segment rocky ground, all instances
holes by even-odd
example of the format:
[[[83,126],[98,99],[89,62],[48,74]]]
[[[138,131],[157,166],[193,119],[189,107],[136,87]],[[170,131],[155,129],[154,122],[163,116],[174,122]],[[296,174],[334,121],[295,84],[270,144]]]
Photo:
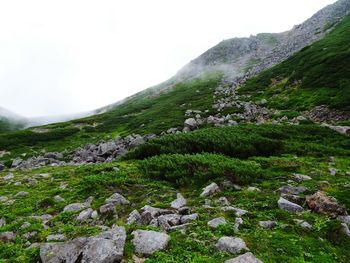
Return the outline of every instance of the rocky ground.
[[[341,240],[350,238],[350,219],[344,204],[349,205],[348,193],[350,188],[349,181],[349,163],[347,159],[339,158],[325,159],[276,157],[269,165],[282,167],[280,177],[247,186],[233,184],[225,180],[219,180],[203,186],[190,186],[177,188],[167,183],[144,178],[133,163],[114,163],[85,166],[46,167],[38,169],[5,171],[1,173],[0,203],[0,257],[7,262],[34,262],[40,258],[42,262],[141,262],[298,262],[304,260],[311,262],[348,262],[350,255]],[[291,172],[297,161],[298,169],[302,173]],[[339,200],[332,197],[332,193],[338,196]]]

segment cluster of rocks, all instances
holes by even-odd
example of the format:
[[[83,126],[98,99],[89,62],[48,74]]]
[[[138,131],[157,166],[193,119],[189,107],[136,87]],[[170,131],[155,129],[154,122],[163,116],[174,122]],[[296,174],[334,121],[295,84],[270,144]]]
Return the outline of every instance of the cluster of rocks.
[[[23,169],[27,169],[36,168],[49,165],[54,166],[63,165],[66,163],[63,160],[64,157],[62,153],[52,152],[48,152],[43,155],[32,157],[26,160],[20,159],[22,158],[17,158],[12,161],[12,168]]]
[[[123,227],[113,226],[112,228],[99,234],[100,235],[89,237],[81,237],[65,242],[46,243],[40,246],[40,258],[43,263],[76,262],[99,262],[108,263],[121,262],[124,255],[124,249],[127,236],[125,229]],[[134,246],[136,255],[148,256],[158,251],[166,249],[171,237],[164,233],[153,231],[137,230],[132,233],[133,237],[132,242]]]
[[[12,168],[21,169],[31,169],[51,165],[49,166],[70,165],[92,163],[98,163],[109,162],[120,156],[121,156],[131,149],[140,145],[151,139],[155,138],[156,134],[150,134],[143,136],[135,134],[124,137],[125,138],[118,137],[113,140],[105,141],[101,140],[98,144],[90,144],[80,147],[71,154],[54,152],[50,152],[34,157],[29,158],[25,160],[17,158],[12,161]],[[5,169],[4,165],[0,164],[0,170]]]
[[[135,134],[137,135],[130,135],[123,138],[119,137],[112,140],[106,141],[101,141],[96,144],[89,144],[83,147],[76,150],[71,157],[72,163],[76,164],[93,163],[109,162],[116,158],[125,154],[129,150],[144,143],[148,140],[157,137],[153,134],[143,136]]]
[[[171,209],[163,209],[154,207],[147,205],[141,208],[140,212],[136,210],[132,211],[127,219],[127,224],[131,224],[148,225],[158,227],[166,231],[170,231],[176,229],[181,229],[185,228],[193,221],[198,219],[198,213],[190,214],[190,208],[186,206],[187,201],[179,192],[176,199],[171,203]]]
[[[336,123],[340,121],[345,121],[350,119],[350,112],[348,111],[343,111],[335,109],[331,109],[326,105],[321,105],[315,107],[309,111],[307,111],[303,112],[304,115],[315,122],[322,123],[328,123],[332,124]]]

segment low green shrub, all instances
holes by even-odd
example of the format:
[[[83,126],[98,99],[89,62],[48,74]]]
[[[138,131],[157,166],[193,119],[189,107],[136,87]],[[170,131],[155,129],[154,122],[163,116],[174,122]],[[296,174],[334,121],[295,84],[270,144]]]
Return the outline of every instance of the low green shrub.
[[[144,175],[153,179],[165,180],[178,185],[197,184],[204,184],[211,180],[221,179],[225,178],[235,183],[245,184],[262,179],[262,171],[259,166],[254,162],[248,161],[244,161],[227,157],[221,155],[205,153],[206,154],[184,155],[178,154],[162,155],[143,160],[139,162],[139,166]]]

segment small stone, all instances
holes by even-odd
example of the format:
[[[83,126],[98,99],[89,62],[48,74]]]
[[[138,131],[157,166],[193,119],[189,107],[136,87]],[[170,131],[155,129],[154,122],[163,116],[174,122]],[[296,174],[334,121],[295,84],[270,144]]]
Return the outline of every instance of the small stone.
[[[32,225],[28,222],[24,222],[21,226],[21,229],[24,229],[29,227]]]
[[[31,231],[33,232],[28,232],[24,234],[23,235],[24,238],[26,239],[30,239],[35,237],[39,234],[38,233],[37,231]]]
[[[46,173],[42,173],[40,174],[39,174],[34,175],[38,178],[40,178],[47,179],[51,177],[51,175]]]
[[[127,223],[125,224],[130,225],[136,223],[140,223],[141,219],[141,215],[140,214],[137,210],[133,210],[129,215],[127,219]]]
[[[278,204],[279,208],[280,208],[287,211],[295,213],[304,211],[304,209],[300,206],[297,204],[291,202],[281,197],[280,198],[278,201]]]
[[[133,238],[132,242],[135,248],[135,251],[137,254],[149,256],[156,252],[157,251],[165,250],[170,240],[170,236],[164,233],[152,231],[139,230],[135,230],[137,231],[132,232]]]
[[[5,218],[1,218],[0,221],[0,227],[2,227],[6,225],[6,221]]]
[[[211,220],[208,222],[208,226],[213,227],[211,228],[216,228],[220,225],[224,225],[228,223],[226,222],[225,218],[221,217],[218,218],[215,218]]]
[[[231,206],[226,206],[228,207],[222,207],[221,210],[225,212],[232,211],[234,211],[236,216],[239,217],[240,217],[248,213],[248,211],[243,209],[236,208]]]
[[[4,232],[0,233],[0,241],[4,243],[7,243],[15,239],[16,237],[16,236],[13,232],[7,231],[8,232]]]
[[[186,215],[182,216],[181,219],[181,224],[185,224],[198,219],[198,214],[196,213],[188,215]]]
[[[217,184],[215,183],[211,183],[211,184],[207,186],[204,189],[203,187],[203,191],[200,196],[202,197],[206,197],[215,193],[219,192],[220,190]]]
[[[250,192],[261,192],[261,190],[259,188],[250,186],[250,187],[247,188],[247,191]]]
[[[227,260],[223,263],[263,263],[263,262],[255,257],[251,252],[248,252],[244,254],[232,259],[228,260]]]
[[[218,199],[218,203],[222,206],[229,206],[230,204],[230,203],[226,197],[221,197]]]
[[[76,219],[78,221],[82,221],[80,222],[86,221],[91,218],[92,212],[93,214],[93,210],[92,208],[88,208],[88,209],[81,211]]]
[[[177,198],[173,201],[171,203],[171,207],[175,209],[179,209],[184,206],[185,206],[187,202],[185,198],[179,193],[177,193]]]
[[[22,191],[18,192],[15,196],[16,197],[24,197],[28,195],[29,195],[29,193],[24,191]]]
[[[306,175],[294,173],[293,176],[296,181],[300,182],[309,180],[313,179],[311,177]]]
[[[54,196],[54,200],[57,202],[63,202],[66,200],[59,195],[55,195],[57,196]]]
[[[277,222],[275,221],[259,221],[259,226],[266,229],[271,229],[277,226]]]
[[[11,173],[7,174],[4,178],[3,176],[2,180],[7,181],[8,181],[14,178],[14,175]]]
[[[96,219],[98,218],[98,212],[95,210],[94,210],[91,215],[91,218],[95,220]]]
[[[101,206],[99,210],[101,214],[105,214],[110,213],[114,214],[116,213],[116,209],[115,204],[111,203],[107,203],[107,204]]]
[[[237,233],[239,230],[240,225],[243,224],[243,219],[239,217],[237,217],[236,219],[235,217],[235,222],[233,228],[234,228],[234,232]]]
[[[331,176],[335,176],[337,174],[338,170],[334,168],[330,168],[328,169]]]
[[[249,250],[246,245],[244,241],[240,238],[239,238],[224,236],[219,239],[215,246],[218,250],[234,254],[240,253],[243,250]]]

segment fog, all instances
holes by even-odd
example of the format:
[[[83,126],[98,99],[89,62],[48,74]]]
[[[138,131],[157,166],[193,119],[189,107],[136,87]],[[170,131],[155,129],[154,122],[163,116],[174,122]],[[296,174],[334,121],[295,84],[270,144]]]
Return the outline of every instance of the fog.
[[[301,23],[323,7],[336,1],[333,0],[268,0],[264,1],[258,0],[189,0],[166,1],[162,0],[134,0],[124,1],[110,0],[92,1],[86,0],[62,1],[44,0],[0,1],[0,106],[23,116],[32,117],[86,112],[115,102],[146,88],[164,81],[174,75],[182,66],[222,40],[234,37],[242,37],[263,32],[279,32],[291,29],[293,25]]]

